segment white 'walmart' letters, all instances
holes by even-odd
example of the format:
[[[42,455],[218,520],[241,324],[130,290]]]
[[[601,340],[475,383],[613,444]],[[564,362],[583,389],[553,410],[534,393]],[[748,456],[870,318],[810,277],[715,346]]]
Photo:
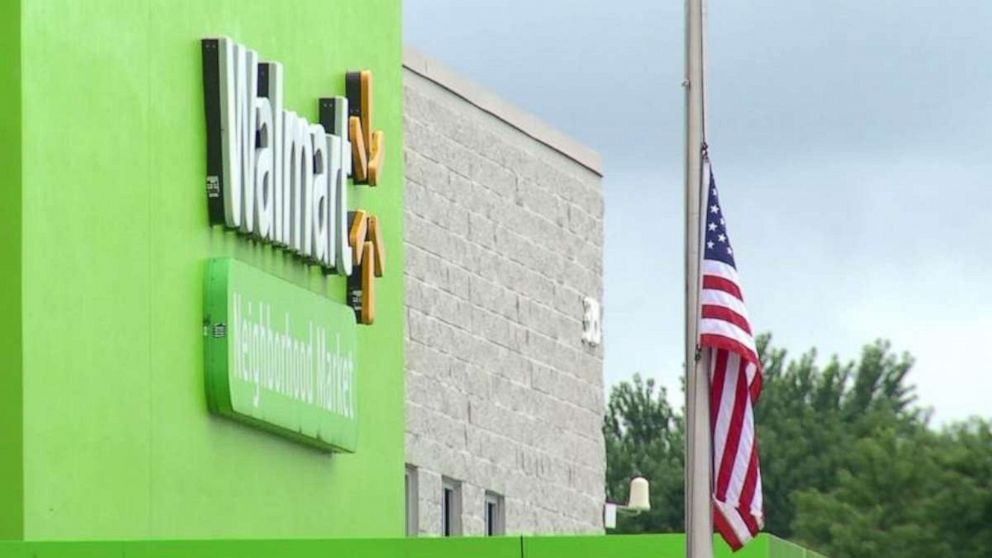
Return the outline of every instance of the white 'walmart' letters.
[[[258,61],[258,53],[222,37],[219,42],[219,61],[222,165],[224,174],[223,191],[225,225],[253,237],[279,245],[342,275],[351,275],[352,253],[347,241],[347,177],[350,173],[351,145],[347,135],[347,98],[335,97],[335,129],[327,133],[324,127],[283,108],[283,74],[281,64]],[[267,95],[259,96],[259,65],[264,65],[268,76]]]

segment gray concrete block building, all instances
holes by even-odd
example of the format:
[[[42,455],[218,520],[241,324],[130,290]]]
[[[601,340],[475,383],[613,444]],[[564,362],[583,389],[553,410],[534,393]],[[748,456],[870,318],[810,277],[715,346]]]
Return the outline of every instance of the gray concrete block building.
[[[433,61],[408,50],[404,65],[406,198],[405,223],[407,327],[406,332],[406,470],[408,535],[475,535],[513,533],[594,533],[603,531],[605,457],[601,426],[603,412],[602,347],[599,343],[598,302],[602,297],[603,199],[598,155]]]

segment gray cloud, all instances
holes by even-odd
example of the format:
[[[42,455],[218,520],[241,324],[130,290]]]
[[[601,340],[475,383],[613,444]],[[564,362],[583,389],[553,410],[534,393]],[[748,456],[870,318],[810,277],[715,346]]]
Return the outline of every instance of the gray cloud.
[[[989,208],[992,203],[992,136],[991,3],[984,0],[775,1],[721,2],[709,1],[708,125],[722,197],[756,328],[774,332],[777,342],[797,352],[815,345],[824,353],[853,359],[862,344],[883,336],[920,357],[912,378],[920,387],[922,403],[934,405],[941,420],[991,412],[983,394],[992,390],[992,366],[964,357],[989,339],[992,310],[981,289],[992,282]],[[606,380],[622,380],[637,370],[657,377],[677,395],[681,368],[682,183],[682,1],[502,1],[406,0],[406,40],[601,152],[606,164]]]

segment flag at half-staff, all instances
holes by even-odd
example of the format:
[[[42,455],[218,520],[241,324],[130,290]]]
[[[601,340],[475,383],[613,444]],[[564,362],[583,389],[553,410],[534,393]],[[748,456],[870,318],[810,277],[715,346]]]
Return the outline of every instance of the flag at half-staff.
[[[699,334],[700,347],[708,353],[710,389],[710,425],[712,433],[712,462],[713,518],[714,527],[735,551],[755,536],[763,525],[762,491],[757,440],[753,408],[761,391],[762,371],[737,272],[736,263],[714,177],[708,160],[704,159],[705,204],[701,213],[704,228],[702,252]]]

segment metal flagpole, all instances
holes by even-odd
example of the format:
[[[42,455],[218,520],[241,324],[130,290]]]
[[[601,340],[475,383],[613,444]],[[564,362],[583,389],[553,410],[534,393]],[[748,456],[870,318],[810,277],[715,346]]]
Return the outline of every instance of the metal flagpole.
[[[712,451],[711,446],[708,363],[698,348],[701,231],[700,210],[704,199],[702,195],[703,165],[702,156],[705,143],[704,105],[705,101],[704,78],[704,0],[686,0],[685,99],[686,103],[685,178],[686,229],[685,234],[685,310],[686,414],[687,420],[685,485],[686,558],[713,558],[713,538],[711,488]]]

